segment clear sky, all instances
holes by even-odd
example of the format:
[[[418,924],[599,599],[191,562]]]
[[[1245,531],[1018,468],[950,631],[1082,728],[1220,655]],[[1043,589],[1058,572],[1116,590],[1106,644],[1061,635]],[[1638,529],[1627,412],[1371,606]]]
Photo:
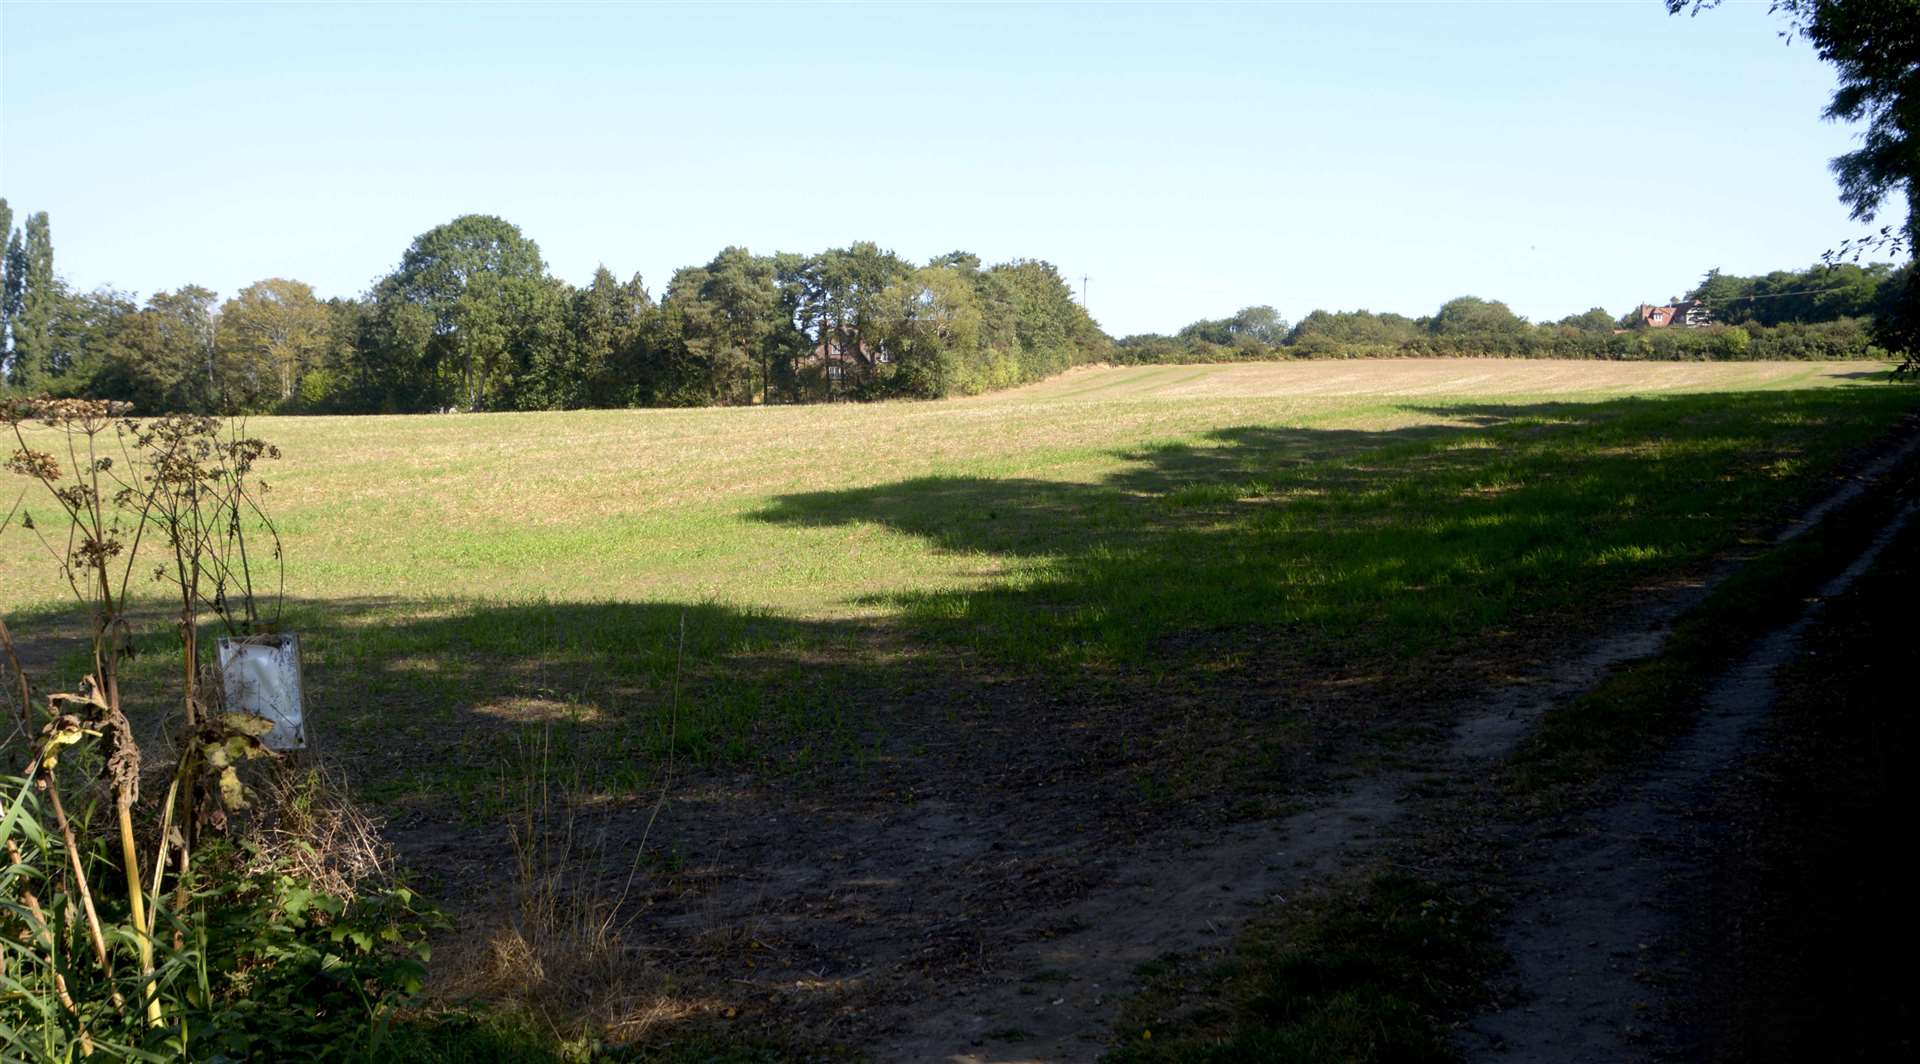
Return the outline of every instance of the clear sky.
[[[501,214],[538,242],[555,274],[581,284],[601,262],[623,276],[639,270],[657,296],[674,268],[705,261],[725,245],[808,252],[867,238],[916,260],[959,248],[988,260],[1040,257],[1088,283],[1089,309],[1112,334],[1165,330],[1262,302],[1295,320],[1314,307],[1428,312],[1456,294],[1501,298],[1532,319],[1554,319],[1599,303],[1612,313],[1681,292],[1712,266],[1736,273],[1802,266],[1860,229],[1837,201],[1826,161],[1851,146],[1854,131],[1819,119],[1834,78],[1803,43],[1785,45],[1761,1],[1673,19],[1658,0],[1605,3],[1394,3],[1183,5],[138,5],[0,3],[0,189],[17,211],[50,211],[58,272],[74,285],[150,292],[195,282],[225,293],[271,275],[305,279],[324,295],[357,294],[392,266],[414,235],[464,212]]]

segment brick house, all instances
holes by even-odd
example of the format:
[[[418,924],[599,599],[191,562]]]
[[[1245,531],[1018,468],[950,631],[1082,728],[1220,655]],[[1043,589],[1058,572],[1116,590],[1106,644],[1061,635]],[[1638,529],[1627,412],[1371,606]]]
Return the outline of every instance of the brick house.
[[[1678,327],[1683,328],[1700,328],[1714,324],[1709,306],[1701,301],[1677,301],[1672,304],[1659,306],[1644,304],[1639,307],[1639,317],[1643,324],[1650,328]]]

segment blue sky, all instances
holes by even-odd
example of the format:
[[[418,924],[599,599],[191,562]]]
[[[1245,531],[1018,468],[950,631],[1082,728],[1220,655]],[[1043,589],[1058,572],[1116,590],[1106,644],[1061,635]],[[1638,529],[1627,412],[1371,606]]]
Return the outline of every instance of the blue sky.
[[[143,294],[196,282],[227,294],[265,276],[302,278],[325,295],[357,293],[394,264],[413,236],[462,212],[498,213],[538,241],[555,274],[580,284],[601,262],[660,291],[674,267],[706,261],[724,245],[806,252],[868,238],[917,260],[960,247],[987,258],[1044,257],[1087,285],[1091,312],[1113,334],[1165,330],[1262,302],[1295,320],[1314,307],[1428,312],[1455,294],[1500,298],[1535,320],[1603,305],[1613,313],[1682,291],[1711,266],[1738,273],[1801,266],[1860,229],[1837,201],[1826,161],[1851,146],[1854,131],[1819,119],[1834,79],[1804,44],[1784,45],[1762,1],[1671,19],[1657,0],[1603,3],[1121,5],[30,5],[0,3],[0,189],[18,212],[50,211],[58,271],[78,288],[110,284]]]

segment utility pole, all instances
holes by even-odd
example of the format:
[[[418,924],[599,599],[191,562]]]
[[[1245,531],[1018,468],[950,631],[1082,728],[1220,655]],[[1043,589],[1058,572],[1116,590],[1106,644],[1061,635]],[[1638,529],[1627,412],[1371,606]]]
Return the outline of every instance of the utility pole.
[[[1088,277],[1084,273],[1082,277],[1082,306],[1084,311],[1087,307],[1087,299],[1086,294]]]

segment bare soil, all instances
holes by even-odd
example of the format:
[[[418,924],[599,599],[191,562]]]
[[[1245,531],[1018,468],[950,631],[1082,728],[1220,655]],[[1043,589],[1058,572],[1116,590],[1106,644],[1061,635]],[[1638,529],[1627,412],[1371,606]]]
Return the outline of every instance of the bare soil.
[[[1650,591],[1628,624],[1545,667],[1536,659],[1470,662],[1390,701],[1429,702],[1436,726],[1384,765],[1362,745],[1323,736],[1290,764],[1292,812],[1249,819],[1210,804],[1142,802],[1138,769],[1167,729],[1100,697],[1065,699],[1016,681],[987,685],[962,704],[895,724],[901,756],[876,764],[859,787],[832,785],[818,792],[746,778],[686,780],[676,786],[648,841],[672,866],[652,871],[630,909],[637,965],[672,974],[679,989],[650,1015],[757,1025],[770,1034],[852,1047],[880,1061],[1091,1061],[1102,1055],[1137,967],[1162,955],[1222,949],[1253,908],[1283,901],[1376,852],[1433,777],[1482,775],[1511,750],[1545,709],[1593,685],[1613,666],[1655,650],[1669,621],[1704,593],[1704,579]],[[443,893],[467,900],[469,930],[500,921],[477,897],[501,881],[501,829],[420,819],[392,823],[389,834],[414,866],[440,874]],[[608,853],[631,853],[647,809],[609,810],[598,825]],[[1358,685],[1345,704],[1323,690],[1317,712],[1364,732],[1372,722],[1361,704],[1381,693]],[[1241,676],[1239,720],[1280,697]],[[1191,755],[1176,742],[1165,757]]]

